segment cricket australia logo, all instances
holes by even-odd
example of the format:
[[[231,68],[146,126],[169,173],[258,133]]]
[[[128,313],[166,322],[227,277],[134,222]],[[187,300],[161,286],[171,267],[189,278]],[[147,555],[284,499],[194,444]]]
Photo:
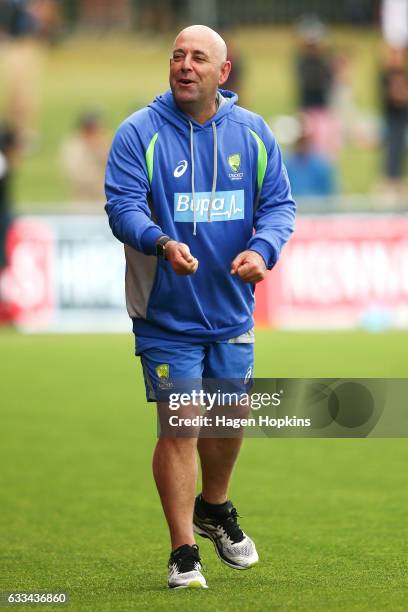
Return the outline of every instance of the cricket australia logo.
[[[241,180],[243,177],[243,172],[240,172],[241,162],[241,156],[238,152],[233,154],[229,155],[227,159],[230,167],[233,172],[228,175],[230,179],[235,180]]]
[[[235,153],[237,154],[233,154],[228,157],[228,162],[230,166],[234,173],[236,173],[239,171],[241,163],[241,158],[239,153]]]
[[[169,380],[170,368],[169,364],[161,364],[156,366],[155,370],[158,378],[158,388],[164,390],[173,388],[173,382]]]
[[[160,364],[155,368],[158,378],[162,380],[165,380],[169,378],[169,364]]]

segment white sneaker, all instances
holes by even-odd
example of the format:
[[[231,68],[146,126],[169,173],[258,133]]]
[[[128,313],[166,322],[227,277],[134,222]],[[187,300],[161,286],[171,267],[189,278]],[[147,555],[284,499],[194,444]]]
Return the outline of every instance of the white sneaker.
[[[205,501],[200,494],[196,499],[193,522],[194,532],[212,541],[218,556],[225,564],[235,569],[242,570],[249,569],[259,561],[259,557],[254,543],[242,530],[239,525],[237,520],[238,514],[231,501],[226,502],[222,507],[218,508],[210,515],[207,511],[208,506],[205,505]]]
[[[168,565],[169,572],[168,579],[168,587],[172,589],[193,588],[208,588],[205,578],[201,572],[201,566],[198,546],[194,544],[191,546],[187,544],[181,546],[171,553]]]

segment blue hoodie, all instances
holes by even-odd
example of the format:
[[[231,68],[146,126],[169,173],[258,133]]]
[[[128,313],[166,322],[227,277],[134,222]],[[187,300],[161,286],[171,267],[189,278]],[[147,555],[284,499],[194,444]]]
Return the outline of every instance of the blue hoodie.
[[[206,342],[234,338],[253,327],[254,285],[242,281],[239,276],[230,274],[231,263],[239,252],[250,249],[260,253],[269,269],[274,266],[284,245],[293,231],[295,210],[288,179],[279,148],[269,128],[260,116],[236,106],[237,95],[220,89],[218,112],[203,125],[179,110],[170,91],[158,97],[147,107],[135,113],[125,120],[116,133],[109,156],[106,177],[107,212],[112,233],[125,245],[126,267],[126,302],[136,335],[144,337],[189,340],[193,342]],[[197,273],[186,276],[177,276],[168,262],[154,257],[156,241],[164,234],[188,245],[192,254],[200,261]]]

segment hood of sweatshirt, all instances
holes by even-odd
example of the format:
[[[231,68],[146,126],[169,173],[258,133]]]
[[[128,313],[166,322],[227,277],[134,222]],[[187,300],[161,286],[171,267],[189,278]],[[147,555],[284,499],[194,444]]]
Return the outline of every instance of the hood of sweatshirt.
[[[204,129],[210,127],[214,122],[217,127],[232,110],[238,99],[237,94],[227,90],[218,89],[220,103],[217,111],[213,117],[203,124],[201,124],[178,108],[171,90],[166,91],[165,93],[156,97],[153,102],[148,105],[149,107],[182,131],[186,131],[191,124],[197,128]]]
[[[171,90],[169,90],[161,95],[156,97],[149,107],[163,117],[177,129],[186,134],[190,141],[191,173],[191,184],[193,203],[193,235],[197,234],[196,211],[195,186],[195,173],[194,130],[211,128],[213,133],[213,174],[210,203],[208,209],[208,221],[211,222],[212,209],[216,191],[217,177],[217,160],[218,156],[217,133],[217,128],[225,119],[231,111],[238,100],[238,96],[233,92],[226,90],[219,90],[217,95],[218,109],[216,113],[205,123],[201,124],[180,110],[176,104]]]

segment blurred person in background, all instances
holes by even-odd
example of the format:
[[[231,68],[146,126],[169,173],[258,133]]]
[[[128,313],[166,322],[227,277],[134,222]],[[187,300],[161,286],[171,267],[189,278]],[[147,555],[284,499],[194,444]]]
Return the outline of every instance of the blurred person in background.
[[[163,34],[176,27],[186,19],[186,13],[187,9],[186,4],[183,0],[139,0],[137,4],[137,26],[142,32],[148,35]]]
[[[349,142],[354,140],[355,134],[360,116],[361,114],[356,105],[351,76],[353,66],[352,57],[349,51],[345,49],[337,49],[333,54],[332,62],[333,72],[333,79],[330,92],[329,103],[332,112],[339,124],[341,140],[341,146]]]
[[[335,170],[330,160],[314,150],[310,130],[301,122],[300,125],[300,133],[295,143],[292,153],[285,159],[285,163],[290,181],[294,197],[327,196],[333,195],[336,191],[336,183]]]
[[[61,0],[31,0],[28,6],[29,11],[35,20],[37,25],[37,37],[52,44],[57,40],[61,30],[62,25]]]
[[[351,51],[345,48],[337,48],[332,52],[333,81],[330,94],[330,109],[338,127],[339,143],[342,150],[346,145],[352,144],[364,149],[377,147],[380,133],[379,120],[377,114],[362,108],[357,103],[353,83],[354,57]]]
[[[136,4],[130,0],[78,0],[79,10],[79,22],[81,29],[96,31],[107,31],[113,28],[124,30],[128,30],[132,26],[133,20],[133,4]]]
[[[233,91],[238,95],[240,102],[240,106],[245,104],[243,93],[244,73],[245,71],[244,56],[240,49],[237,46],[234,41],[233,33],[230,31],[226,31],[221,34],[227,44],[228,54],[227,60],[231,62],[231,70],[227,80],[223,87],[228,90]]]
[[[109,140],[100,113],[93,111],[84,112],[79,118],[76,129],[62,143],[60,155],[61,169],[67,180],[71,194],[71,198],[78,203],[102,203],[105,198],[103,189],[105,168],[109,146]]]
[[[384,170],[385,183],[384,188],[386,192],[398,194],[406,187],[406,181],[404,181],[407,140],[408,118],[408,81],[407,50],[403,48],[397,48],[387,47],[383,71],[381,77],[381,93],[384,121]]]
[[[0,270],[4,267],[6,263],[5,241],[7,230],[11,220],[11,180],[12,172],[16,165],[18,154],[18,140],[17,135],[14,129],[6,123],[0,123]]]
[[[315,16],[305,16],[298,22],[297,29],[300,40],[296,61],[296,84],[298,91],[298,101],[299,109],[304,115],[304,119],[310,132],[314,148],[324,155],[334,158],[338,155],[340,147],[340,127],[337,119],[331,108],[331,102],[334,79],[334,68],[331,55],[328,51],[325,44],[326,30],[324,24]]]
[[[52,39],[60,23],[60,13],[56,0],[0,0],[0,83],[6,92],[5,109],[7,120],[18,131],[20,140],[28,150],[38,137],[38,124],[44,56],[43,41]]]
[[[387,45],[393,49],[403,49],[408,47],[408,0],[382,0],[381,7],[381,26],[384,39]]]
[[[0,323],[8,319],[7,313],[7,309],[2,296],[2,287],[1,278],[2,272],[7,264],[6,244],[7,232],[11,222],[12,214],[11,180],[13,171],[16,165],[18,158],[18,140],[17,135],[14,129],[6,123],[0,123]]]

